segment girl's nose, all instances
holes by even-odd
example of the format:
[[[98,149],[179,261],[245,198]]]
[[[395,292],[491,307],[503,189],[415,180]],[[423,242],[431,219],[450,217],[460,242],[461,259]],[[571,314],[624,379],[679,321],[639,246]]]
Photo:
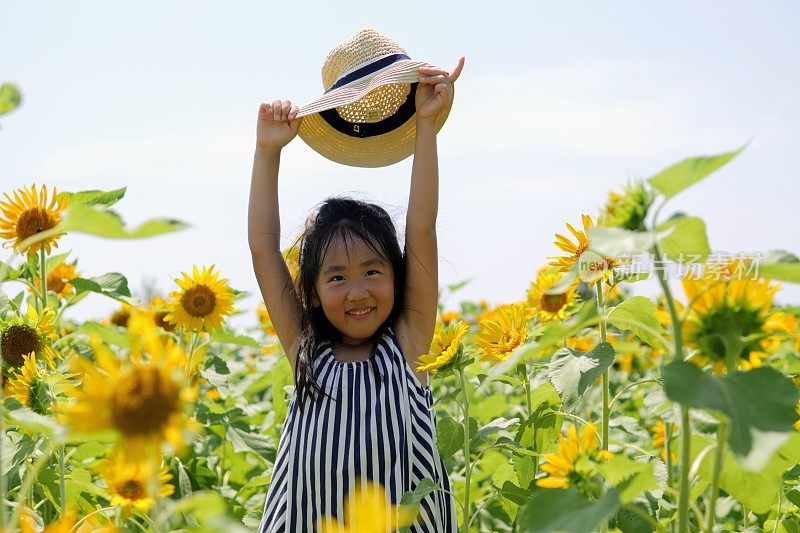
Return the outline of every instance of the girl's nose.
[[[348,301],[359,301],[368,298],[368,293],[365,287],[357,283],[353,284],[348,292]]]

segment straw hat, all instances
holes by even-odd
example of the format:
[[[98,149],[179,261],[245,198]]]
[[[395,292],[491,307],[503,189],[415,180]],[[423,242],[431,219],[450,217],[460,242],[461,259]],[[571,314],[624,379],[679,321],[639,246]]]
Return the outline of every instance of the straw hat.
[[[323,96],[299,109],[297,117],[303,117],[298,134],[309,146],[328,159],[347,165],[361,167],[381,167],[401,161],[413,153],[415,144],[416,122],[415,94],[419,77],[418,69],[423,66],[433,66],[425,62],[411,60],[401,46],[372,29],[364,29],[335,47],[328,55],[322,67]],[[437,118],[437,131],[442,127],[450,111],[452,101]]]

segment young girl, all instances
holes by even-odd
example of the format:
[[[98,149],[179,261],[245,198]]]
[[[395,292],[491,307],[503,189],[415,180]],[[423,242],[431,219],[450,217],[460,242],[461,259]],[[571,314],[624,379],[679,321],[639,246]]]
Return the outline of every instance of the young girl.
[[[394,225],[386,211],[379,206],[344,198],[329,198],[309,218],[300,239],[300,272],[294,286],[280,249],[280,225],[278,201],[278,174],[281,149],[296,136],[301,119],[294,118],[299,109],[286,100],[260,104],[248,218],[249,240],[255,273],[270,317],[293,370],[297,387],[288,408],[259,532],[314,532],[324,516],[344,521],[344,505],[351,490],[364,480],[382,485],[389,503],[398,505],[403,493],[414,489],[423,478],[430,478],[447,491],[451,490],[447,472],[436,448],[435,419],[427,373],[414,371],[419,356],[428,353],[434,330],[438,296],[437,243],[435,225],[438,208],[438,170],[436,140],[436,119],[453,98],[453,85],[463,68],[463,57],[452,73],[436,68],[422,67],[416,93],[416,139],[407,216],[404,252],[399,247]],[[457,531],[454,503],[448,492],[434,491],[423,500],[411,532],[449,533]]]

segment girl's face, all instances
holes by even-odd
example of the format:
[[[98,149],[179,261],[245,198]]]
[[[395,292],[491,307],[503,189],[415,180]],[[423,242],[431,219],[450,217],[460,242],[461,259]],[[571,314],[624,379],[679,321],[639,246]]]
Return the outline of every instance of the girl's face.
[[[313,300],[315,306],[321,305],[326,316],[331,323],[342,335],[341,343],[356,345],[370,339],[391,313],[394,302],[394,271],[386,258],[378,254],[358,237],[349,240],[349,253],[341,238],[337,238],[331,242],[323,259],[315,286],[317,296]]]

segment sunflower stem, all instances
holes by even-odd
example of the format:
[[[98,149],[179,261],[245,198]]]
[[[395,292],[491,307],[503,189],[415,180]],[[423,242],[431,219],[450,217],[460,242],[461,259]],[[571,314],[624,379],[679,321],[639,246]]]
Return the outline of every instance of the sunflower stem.
[[[714,459],[713,471],[710,498],[707,509],[706,524],[706,533],[712,533],[715,521],[716,514],[715,509],[716,501],[719,494],[719,480],[723,464],[725,447],[725,440],[727,436],[727,421],[722,420],[719,425],[717,432],[717,446]]]
[[[47,306],[47,283],[46,260],[46,253],[43,245],[40,249],[40,274],[41,296],[41,309],[44,310]],[[37,308],[37,312],[39,311]]]
[[[17,524],[19,520],[19,514],[24,503],[24,499],[32,486],[34,481],[38,476],[39,472],[50,458],[53,450],[53,443],[51,441],[33,463],[26,473],[17,495],[17,505],[15,506],[8,523],[13,524]]]
[[[602,450],[608,450],[609,432],[610,405],[609,396],[609,371],[607,367],[602,375]],[[605,318],[602,279],[596,281],[597,304],[599,317],[600,335],[601,344],[607,341],[607,328]]]
[[[689,479],[691,444],[691,438],[689,408],[681,404],[681,430],[682,434],[680,459],[681,463],[679,486],[678,523],[680,533],[686,533],[688,525],[689,495]],[[684,358],[682,343],[682,326],[678,316],[671,290],[663,267],[656,269],[659,282],[664,293],[671,318],[674,343],[674,360],[681,362]],[[657,243],[653,248],[655,264],[663,265],[662,257]]]
[[[465,485],[464,512],[462,530],[463,533],[469,533],[470,511],[470,476],[471,472],[470,457],[469,420],[469,396],[467,388],[467,382],[464,368],[461,368],[458,373],[462,390],[462,397],[464,404],[464,449],[465,471]]]

